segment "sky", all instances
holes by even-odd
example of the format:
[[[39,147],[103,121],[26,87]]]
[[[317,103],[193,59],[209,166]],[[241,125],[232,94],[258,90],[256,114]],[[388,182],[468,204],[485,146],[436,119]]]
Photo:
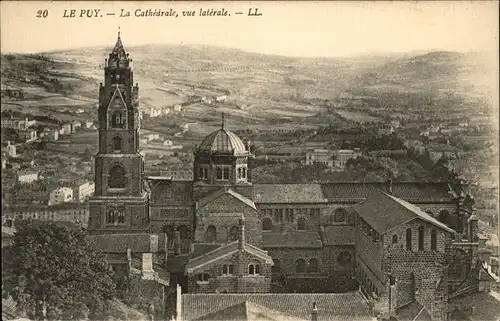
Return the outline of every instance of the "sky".
[[[75,48],[114,45],[119,26],[126,46],[156,43],[163,44],[204,44],[236,48],[248,51],[279,55],[313,57],[334,57],[374,53],[444,50],[451,51],[485,51],[498,54],[498,2],[489,1],[397,2],[299,2],[227,2],[223,1],[209,2],[136,2],[90,1],[86,2],[2,1],[0,5],[1,52],[35,52]],[[165,10],[174,9],[179,17],[135,17],[135,10],[158,9]],[[200,9],[225,9],[232,16],[199,17]],[[81,9],[98,9],[103,17],[79,18]],[[64,10],[76,9],[76,18],[63,18]],[[261,16],[247,16],[250,8],[257,8]],[[185,17],[181,12],[193,10],[197,16]],[[131,17],[118,17],[122,9],[131,13]],[[46,17],[36,17],[39,10],[48,12]],[[112,17],[105,13],[116,13]],[[240,16],[235,12],[244,12]]]

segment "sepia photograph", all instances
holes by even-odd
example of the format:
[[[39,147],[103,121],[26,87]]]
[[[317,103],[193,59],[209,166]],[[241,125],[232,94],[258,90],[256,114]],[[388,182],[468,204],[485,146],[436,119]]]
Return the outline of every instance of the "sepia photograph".
[[[499,210],[499,1],[0,1],[1,90],[2,320],[31,321],[140,321],[500,321]]]

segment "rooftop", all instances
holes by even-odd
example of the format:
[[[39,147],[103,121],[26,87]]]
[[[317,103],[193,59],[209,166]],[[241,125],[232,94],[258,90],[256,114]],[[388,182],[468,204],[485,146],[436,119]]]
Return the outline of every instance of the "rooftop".
[[[132,252],[137,253],[151,253],[163,249],[165,245],[165,235],[158,235],[158,246],[157,250],[151,249],[151,238],[152,234],[144,233],[138,233],[136,234],[114,234],[92,235],[89,236],[90,243],[95,250],[105,253],[127,253],[127,249],[131,249]]]
[[[357,292],[351,292],[349,293],[325,294],[280,294],[276,293],[256,294],[184,294],[182,297],[182,309],[184,320],[211,320],[200,318],[215,312],[221,311],[241,304],[239,308],[255,304],[251,308],[257,306],[284,314],[295,319],[310,320],[313,302],[317,302],[318,316],[318,320],[345,321],[360,321],[377,320],[371,316],[370,310],[364,298]]]
[[[320,184],[254,184],[254,202],[259,203],[326,203],[327,199],[324,198],[321,186]]]
[[[396,197],[383,192],[379,192],[379,195],[372,197],[365,201],[353,205],[353,209],[374,229],[379,233],[383,234],[393,229],[414,219],[420,219],[448,232],[453,233],[455,232],[450,228],[423,211],[418,207]]]
[[[296,231],[289,231],[285,233],[262,232],[263,243],[262,247],[265,248],[291,247],[314,248],[322,248],[322,242],[320,236],[318,232]]]

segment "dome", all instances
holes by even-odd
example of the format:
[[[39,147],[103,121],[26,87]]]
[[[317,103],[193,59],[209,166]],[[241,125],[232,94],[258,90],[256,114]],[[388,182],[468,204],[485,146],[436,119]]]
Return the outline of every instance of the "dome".
[[[234,133],[222,128],[208,135],[202,142],[197,151],[212,153],[216,152],[227,153],[245,153],[247,152],[244,144],[240,138]]]

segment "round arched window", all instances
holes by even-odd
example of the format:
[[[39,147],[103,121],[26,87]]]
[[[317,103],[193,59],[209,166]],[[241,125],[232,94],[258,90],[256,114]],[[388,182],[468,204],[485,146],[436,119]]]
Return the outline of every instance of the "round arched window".
[[[351,253],[347,252],[348,251],[343,251],[338,255],[338,259],[337,260],[339,264],[344,265],[351,263],[352,259],[352,257]]]

